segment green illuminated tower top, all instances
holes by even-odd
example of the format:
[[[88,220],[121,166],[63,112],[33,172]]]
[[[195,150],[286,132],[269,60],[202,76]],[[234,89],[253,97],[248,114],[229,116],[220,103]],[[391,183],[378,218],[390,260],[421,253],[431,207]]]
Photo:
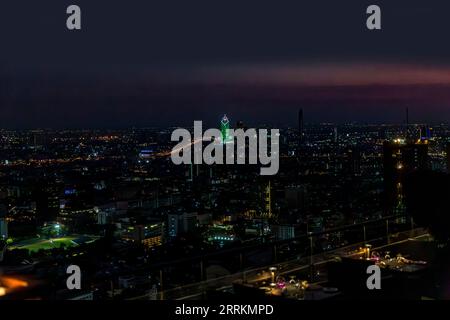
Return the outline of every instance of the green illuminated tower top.
[[[220,125],[220,129],[222,136],[222,143],[226,143],[230,140],[229,133],[230,126],[229,125],[229,120],[226,115],[224,115],[221,120]]]

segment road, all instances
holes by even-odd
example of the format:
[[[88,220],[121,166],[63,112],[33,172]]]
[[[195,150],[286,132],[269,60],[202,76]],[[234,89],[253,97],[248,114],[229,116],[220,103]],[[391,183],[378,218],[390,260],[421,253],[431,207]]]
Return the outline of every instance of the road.
[[[358,251],[365,243],[358,243],[323,253],[303,258],[275,264],[259,268],[251,269],[225,276],[167,290],[158,293],[158,299],[167,300],[195,300],[202,299],[206,291],[211,290],[223,291],[224,290],[231,290],[233,283],[238,280],[253,279],[252,281],[266,279],[270,276],[268,270],[271,266],[275,266],[280,270],[279,274],[286,275],[300,271],[309,270],[311,261],[316,269],[322,265],[334,260],[338,257],[350,256]],[[385,238],[374,239],[367,242],[373,245],[373,250],[378,250],[387,246],[394,246],[415,239],[429,236],[423,229],[415,229],[413,230],[399,233],[395,235],[392,235],[390,239],[396,239],[387,243]],[[149,293],[141,296],[131,298],[128,300],[149,300]]]

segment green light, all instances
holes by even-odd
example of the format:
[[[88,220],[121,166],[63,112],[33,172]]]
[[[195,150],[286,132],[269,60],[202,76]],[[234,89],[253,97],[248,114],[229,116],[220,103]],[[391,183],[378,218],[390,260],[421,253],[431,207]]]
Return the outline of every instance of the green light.
[[[226,115],[224,115],[220,123],[220,129],[222,136],[222,143],[226,143],[229,139],[229,120]]]

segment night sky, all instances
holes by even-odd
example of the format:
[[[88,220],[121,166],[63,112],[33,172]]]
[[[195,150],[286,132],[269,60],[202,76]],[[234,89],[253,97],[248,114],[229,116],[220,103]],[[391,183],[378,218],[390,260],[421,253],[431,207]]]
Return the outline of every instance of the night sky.
[[[447,122],[450,117],[450,4],[448,0],[411,1],[319,0],[304,1],[264,0],[136,0],[124,1],[101,0],[79,1],[48,0],[32,1],[3,1],[0,6],[0,128],[35,128],[39,127],[68,128],[190,125],[195,119],[215,124],[224,112],[234,121],[241,119],[248,123],[295,124],[297,109],[304,108],[306,122],[404,122],[404,108],[409,107],[412,122]],[[382,9],[382,31],[370,31],[365,28],[366,6],[377,3]],[[82,9],[82,31],[66,30],[66,6],[77,3]]]

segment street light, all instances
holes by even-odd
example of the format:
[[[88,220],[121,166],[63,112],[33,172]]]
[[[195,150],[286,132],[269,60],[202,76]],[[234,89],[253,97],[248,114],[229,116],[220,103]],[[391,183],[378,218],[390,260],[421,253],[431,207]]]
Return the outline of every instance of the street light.
[[[274,286],[275,284],[275,273],[277,270],[277,268],[275,267],[270,267],[269,269],[271,273],[271,286]]]
[[[372,245],[371,244],[367,244],[365,245],[366,251],[365,249],[366,253],[366,259],[369,260],[370,258],[370,253]]]

